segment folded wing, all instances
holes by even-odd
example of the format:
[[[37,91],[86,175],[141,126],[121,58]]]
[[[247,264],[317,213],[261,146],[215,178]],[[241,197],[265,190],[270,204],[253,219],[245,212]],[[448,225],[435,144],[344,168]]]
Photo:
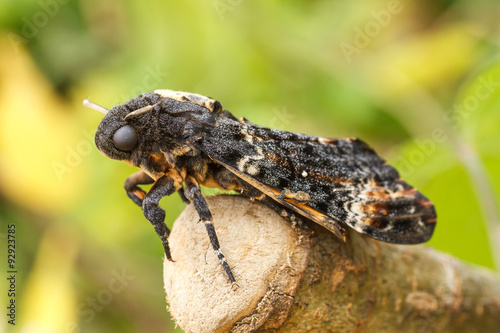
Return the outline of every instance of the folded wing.
[[[328,223],[339,222],[373,238],[391,243],[410,244],[425,242],[432,236],[436,220],[434,205],[418,191],[400,179],[397,171],[377,155],[368,145],[357,139],[328,139],[254,126],[229,119],[223,118],[215,126],[208,128],[201,138],[195,145],[214,160],[226,166],[239,177],[253,185],[274,199],[289,207],[290,204],[300,208],[294,210],[320,224],[328,227]],[[278,195],[286,188],[289,193],[304,192],[310,196],[307,202],[295,203]]]

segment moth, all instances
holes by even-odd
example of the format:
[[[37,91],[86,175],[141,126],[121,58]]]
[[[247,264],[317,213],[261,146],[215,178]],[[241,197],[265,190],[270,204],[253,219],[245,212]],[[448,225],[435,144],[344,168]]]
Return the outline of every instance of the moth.
[[[248,197],[260,200],[273,208],[281,207],[295,215],[318,223],[345,241],[345,228],[349,227],[362,234],[381,241],[398,244],[416,244],[430,240],[436,223],[436,211],[431,201],[401,179],[397,171],[376,154],[367,144],[356,138],[334,139],[289,132],[257,126],[244,118],[238,120],[216,100],[196,94],[166,90],[157,90],[152,93],[145,93],[109,110],[86,99],[83,104],[105,114],[96,131],[95,142],[99,150],[110,158],[124,161],[141,169],[126,179],[124,187],[129,198],[140,207],[162,241],[166,258],[172,260],[168,243],[169,230],[164,223],[165,212],[159,205],[160,199],[178,192],[186,204],[192,202],[205,226],[212,245],[231,283],[237,282],[220,248],[209,207],[200,190],[200,186],[236,191]],[[154,184],[146,194],[140,184]]]

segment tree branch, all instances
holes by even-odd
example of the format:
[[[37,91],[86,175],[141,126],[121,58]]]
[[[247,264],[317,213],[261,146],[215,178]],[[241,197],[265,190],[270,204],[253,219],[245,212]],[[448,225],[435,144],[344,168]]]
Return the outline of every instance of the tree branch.
[[[169,240],[175,262],[165,261],[164,270],[165,287],[170,311],[180,326],[187,332],[248,332],[252,331],[303,332],[500,332],[500,278],[485,269],[468,266],[449,256],[423,246],[401,246],[382,243],[350,231],[345,245],[323,228],[314,226],[314,234],[294,227],[264,205],[238,196],[220,196],[208,198],[222,249],[240,287],[231,291],[227,277],[211,247],[203,224],[197,223],[199,219],[193,206],[189,205],[176,221]]]

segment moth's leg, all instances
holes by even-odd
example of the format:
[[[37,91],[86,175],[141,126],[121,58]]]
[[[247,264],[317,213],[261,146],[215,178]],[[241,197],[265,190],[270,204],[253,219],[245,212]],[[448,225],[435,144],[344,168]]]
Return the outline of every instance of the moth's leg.
[[[312,232],[312,229],[309,227],[308,220],[300,215],[289,209],[283,206],[254,187],[246,183],[242,183],[243,187],[242,195],[250,198],[252,201],[256,200],[264,204],[273,210],[277,213],[283,218],[292,224],[292,226],[296,226],[308,232]]]
[[[145,216],[150,222],[161,239],[167,259],[173,262],[168,243],[168,236],[170,232],[164,221],[165,219],[165,211],[159,206],[159,202],[162,197],[171,195],[181,188],[181,185],[168,175],[165,175],[157,180],[146,195],[142,203],[143,212]]]
[[[223,188],[228,190],[239,189],[240,187],[240,182],[238,178],[231,172],[227,169],[223,167],[218,167],[220,168],[216,168],[213,172],[213,177],[219,185]]]
[[[192,201],[197,211],[200,218],[204,223],[210,239],[212,246],[222,265],[232,285],[236,285],[236,282],[231,270],[220,248],[220,246],[213,223],[212,215],[210,211],[207,203],[200,190],[200,188],[196,180],[191,177],[187,177],[185,183],[185,191],[186,197]]]
[[[252,202],[255,200],[261,201],[262,199],[267,197],[264,193],[248,183],[240,179],[239,178],[240,187],[240,191],[241,195],[249,198]]]
[[[245,183],[243,186],[242,195],[249,197],[252,200],[258,200],[272,209],[285,219],[295,225],[297,225],[306,230],[311,230],[308,223],[309,222],[314,222],[290,209],[285,207],[256,189]],[[346,233],[344,228],[338,223],[333,221],[329,226],[322,225],[329,230],[340,239],[346,242]],[[302,198],[301,190],[295,193],[291,193],[292,197],[298,195]],[[288,193],[282,191],[281,195],[286,198]],[[308,202],[310,198],[306,198]]]
[[[275,211],[282,217],[286,220],[292,223],[292,225],[296,225],[303,229],[307,231],[312,231],[308,222],[314,222],[309,219],[302,216],[294,211],[283,206],[267,196],[265,196],[259,199],[260,201]],[[337,237],[345,242],[346,242],[346,233],[344,228],[337,223],[332,223],[329,227],[323,226],[333,233]]]
[[[311,199],[310,195],[307,193],[303,191],[292,192],[290,189],[286,188],[278,195],[278,198],[282,200],[289,199],[293,199],[296,203],[303,204],[307,204]]]
[[[283,218],[291,223],[294,227],[296,226],[303,230],[308,231],[306,232],[311,232],[312,230],[306,221],[307,219],[298,214],[291,210],[281,205],[274,200],[267,196],[263,195],[255,198],[273,210],[277,213]]]
[[[191,201],[190,200],[186,198],[185,193],[185,192],[184,188],[182,188],[177,191],[177,192],[181,198],[184,203],[185,204],[187,205],[191,203]]]
[[[143,171],[138,171],[127,178],[125,182],[124,187],[128,196],[133,202],[142,207],[143,200],[146,196],[146,192],[141,188],[136,185],[145,184],[150,184],[155,183],[153,179]]]

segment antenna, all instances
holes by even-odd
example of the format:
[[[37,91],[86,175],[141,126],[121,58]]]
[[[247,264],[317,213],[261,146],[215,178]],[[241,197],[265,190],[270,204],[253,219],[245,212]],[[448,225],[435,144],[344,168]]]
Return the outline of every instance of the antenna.
[[[154,108],[155,107],[160,104],[161,100],[153,105],[149,105],[138,109],[126,115],[124,119],[125,120],[131,119],[131,118],[139,116],[139,115],[147,113],[152,111]]]
[[[96,111],[103,113],[105,115],[107,114],[109,110],[104,107],[92,102],[91,102],[87,99],[86,98],[83,102],[83,105],[90,108],[95,110]]]

